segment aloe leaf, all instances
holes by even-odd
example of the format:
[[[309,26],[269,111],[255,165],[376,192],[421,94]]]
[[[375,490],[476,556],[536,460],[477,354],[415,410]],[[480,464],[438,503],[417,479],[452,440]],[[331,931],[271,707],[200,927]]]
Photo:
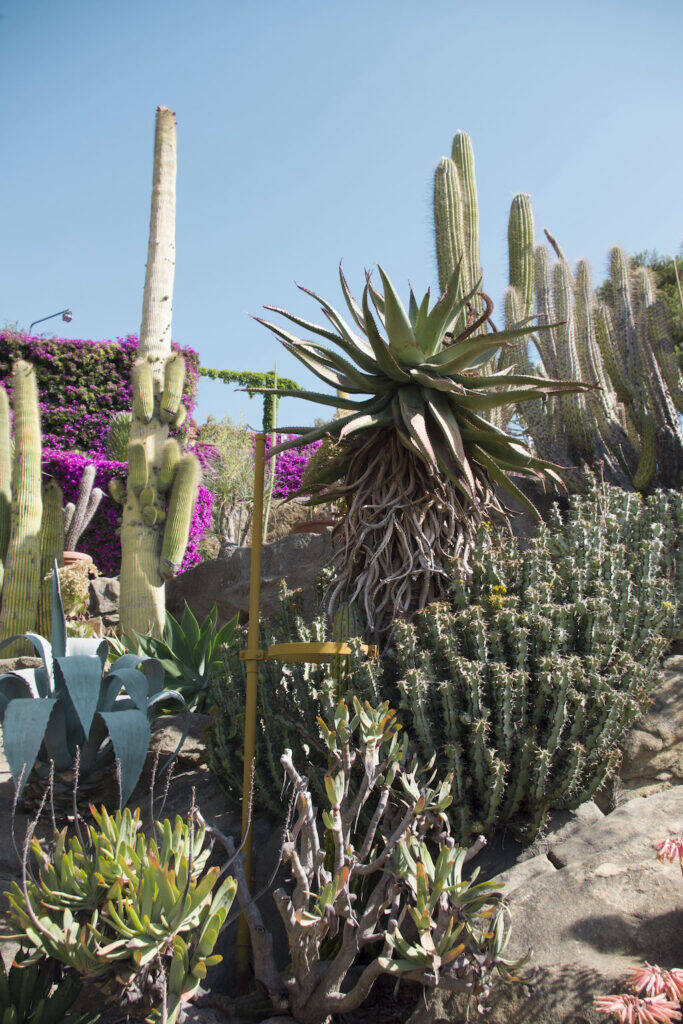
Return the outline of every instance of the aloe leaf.
[[[447,400],[437,393],[428,394],[423,392],[427,406],[431,415],[437,424],[453,457],[466,478],[473,493],[475,485],[471,468],[468,461],[463,442],[463,437],[456,417]]]
[[[489,334],[474,337],[461,342],[456,342],[443,349],[431,358],[425,365],[425,369],[433,369],[444,375],[449,375],[472,364],[472,360],[478,356],[489,358],[501,348],[504,343],[499,341],[500,334]]]
[[[186,600],[185,602],[182,619],[180,625],[186,639],[187,645],[191,653],[193,648],[199,640],[200,634],[200,628],[196,618],[192,612]]]
[[[266,395],[271,394],[278,394],[282,397],[291,397],[346,409],[358,411],[362,411],[367,401],[355,401],[351,399],[344,399],[339,396],[315,392],[302,389],[287,391],[269,388],[251,387],[240,389],[246,392]]]
[[[378,329],[371,311],[368,298],[370,291],[370,287],[367,283],[363,293],[363,309],[367,334],[379,366],[388,377],[395,381],[408,381],[409,377],[406,371],[400,366],[395,357],[384,341]]]
[[[344,297],[350,312],[356,324],[361,331],[365,332],[365,325],[362,311],[357,301],[352,294],[342,269],[342,264],[340,261],[339,269],[340,283]]]
[[[279,338],[283,347],[298,359],[303,365],[327,384],[335,388],[350,391],[360,390],[354,386],[344,387],[338,375],[330,370],[326,364],[318,357],[313,355],[306,347],[304,342],[275,325],[259,317],[253,318],[266,327]]]
[[[436,469],[437,461],[427,429],[425,404],[418,388],[410,386],[400,388],[397,394],[399,404],[404,423],[411,437],[423,453],[423,458]]]
[[[409,307],[408,314],[411,325],[414,331],[417,320],[419,309],[413,290],[411,285],[409,296]]]
[[[424,361],[424,356],[416,341],[410,320],[390,280],[381,266],[378,266],[384,289],[385,325],[389,341],[389,348],[401,362],[407,365],[418,365]]]
[[[352,382],[357,388],[366,393],[374,393],[389,386],[383,375],[363,373],[357,366],[337,353],[328,350],[314,342],[301,342],[302,348],[321,360],[332,370],[337,372],[341,375],[340,379]]]
[[[57,563],[55,559],[52,571],[50,599],[51,597],[51,644],[53,657],[60,657],[66,655],[67,634],[65,617],[63,607]]]
[[[89,733],[93,718],[96,712],[100,698],[102,679],[102,667],[100,659],[96,656],[80,655],[55,658],[56,681],[65,688],[70,698],[86,737]]]
[[[54,707],[57,702],[56,698],[18,698],[11,702],[6,711],[3,726],[3,743],[4,751],[19,797],[32,770],[41,747],[49,719]],[[20,777],[25,764],[26,767],[20,785]]]
[[[365,351],[369,354],[365,341],[353,332],[343,318],[334,307],[321,296],[307,288],[303,286],[299,285],[297,287],[320,303],[323,311],[345,341],[354,347]],[[339,339],[335,339],[336,343],[339,344]]]
[[[355,433],[367,428],[378,427],[390,424],[393,420],[390,412],[385,410],[375,413],[365,414],[357,416],[343,427],[339,434],[340,441]]]
[[[125,806],[132,793],[139,778],[149,749],[151,732],[146,714],[136,709],[119,711],[99,712],[105,724],[113,745],[115,755],[120,764],[121,778],[121,807]]]
[[[463,299],[459,298],[458,289],[460,280],[461,266],[459,261],[452,274],[443,293],[439,298],[421,326],[420,335],[418,342],[426,358],[438,352],[447,328],[454,318],[458,305],[463,305],[476,293],[478,285],[470,295]]]
[[[505,489],[514,497],[540,522],[541,518],[537,508],[533,504],[500,467],[495,460],[477,445],[472,445],[472,457],[484,467],[491,479]]]

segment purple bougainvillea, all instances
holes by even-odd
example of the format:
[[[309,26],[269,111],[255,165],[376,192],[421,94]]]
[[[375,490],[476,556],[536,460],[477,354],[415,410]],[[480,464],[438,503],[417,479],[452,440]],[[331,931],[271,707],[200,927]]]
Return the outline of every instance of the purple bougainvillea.
[[[43,475],[57,480],[62,488],[65,502],[75,501],[84,466],[92,462],[97,469],[95,484],[104,491],[105,497],[79,544],[80,550],[90,554],[102,575],[108,576],[119,575],[121,559],[120,531],[122,508],[108,495],[108,483],[114,477],[126,478],[127,464],[113,461],[96,454],[86,456],[70,452],[52,449],[43,449]],[[199,543],[209,527],[214,495],[201,485],[193,516],[188,545],[182,565],[181,572],[200,562]]]
[[[322,442],[316,441],[301,448],[286,450],[275,457],[276,471],[273,493],[273,497],[277,499],[285,499],[300,488],[304,471],[310,459]],[[278,435],[276,437],[276,445],[291,439],[291,435]],[[270,435],[266,436],[266,453],[271,449]]]

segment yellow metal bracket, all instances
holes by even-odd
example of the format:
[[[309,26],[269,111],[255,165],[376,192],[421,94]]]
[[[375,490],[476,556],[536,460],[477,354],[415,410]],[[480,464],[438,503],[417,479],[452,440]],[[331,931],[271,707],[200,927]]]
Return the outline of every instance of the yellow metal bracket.
[[[257,434],[255,438],[254,499],[250,572],[249,614],[247,648],[239,652],[239,659],[245,662],[247,676],[244,733],[244,762],[242,812],[242,831],[244,858],[244,870],[247,886],[251,886],[252,870],[252,829],[250,801],[255,751],[258,674],[258,662],[275,660],[296,663],[320,663],[352,653],[352,647],[344,642],[296,642],[271,645],[265,650],[258,648],[259,627],[265,454],[266,434]],[[250,938],[246,918],[242,914],[238,925],[237,978],[241,991],[246,991],[249,979],[249,962]],[[361,644],[360,648],[369,657],[378,657],[379,651],[376,645]]]

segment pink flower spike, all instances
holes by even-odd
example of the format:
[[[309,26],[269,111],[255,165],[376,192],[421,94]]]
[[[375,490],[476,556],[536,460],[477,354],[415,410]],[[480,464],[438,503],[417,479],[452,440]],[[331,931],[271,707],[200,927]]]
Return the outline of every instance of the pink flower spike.
[[[644,998],[632,995],[612,995],[604,997],[596,997],[594,1003],[595,1007],[598,1012],[614,1016],[622,1024],[666,1024],[682,1020],[678,1002],[669,1001],[662,995]]]
[[[667,970],[647,963],[642,967],[633,969],[629,976],[628,983],[631,988],[641,996],[665,995],[673,1001],[683,999],[683,970],[677,969]]]
[[[665,839],[655,844],[654,848],[657,851],[656,858],[662,862],[668,861],[673,862],[677,860],[683,864],[683,835],[677,835]]]

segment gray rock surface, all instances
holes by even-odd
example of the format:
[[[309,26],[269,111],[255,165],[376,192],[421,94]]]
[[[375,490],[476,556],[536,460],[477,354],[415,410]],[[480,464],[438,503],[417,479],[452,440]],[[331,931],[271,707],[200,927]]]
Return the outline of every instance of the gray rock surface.
[[[89,614],[91,618],[101,618],[105,626],[113,626],[119,623],[119,614],[120,584],[118,577],[96,577],[89,582]]]
[[[204,562],[170,581],[166,588],[168,610],[175,615],[181,615],[186,601],[197,618],[201,620],[217,605],[220,622],[225,622],[239,612],[241,618],[246,619],[248,612],[251,547],[235,547],[227,558]],[[290,589],[302,589],[305,609],[312,608],[311,586],[317,574],[329,562],[332,552],[331,530],[321,535],[310,534],[292,535],[262,547],[261,614],[265,618],[274,615],[279,608],[279,582],[284,579]]]
[[[680,866],[656,862],[652,843],[683,830],[683,788],[678,787],[651,796],[632,799],[607,816],[584,822],[550,839],[547,852],[520,863],[500,875],[509,896],[514,930],[508,954],[517,957],[531,947],[535,952],[527,975],[533,987],[504,990],[496,983],[488,1024],[596,1024],[600,1018],[592,1008],[593,996],[622,991],[623,978],[631,967],[646,961],[670,968],[683,963],[683,916]],[[458,1024],[465,1020],[465,1007],[461,998],[434,993],[416,1008],[409,1024]]]
[[[664,664],[662,685],[656,690],[651,708],[630,733],[623,747],[624,758],[620,773],[622,781],[620,796],[624,801],[639,795],[645,789],[649,793],[683,783],[683,655],[679,654],[669,658]]]

